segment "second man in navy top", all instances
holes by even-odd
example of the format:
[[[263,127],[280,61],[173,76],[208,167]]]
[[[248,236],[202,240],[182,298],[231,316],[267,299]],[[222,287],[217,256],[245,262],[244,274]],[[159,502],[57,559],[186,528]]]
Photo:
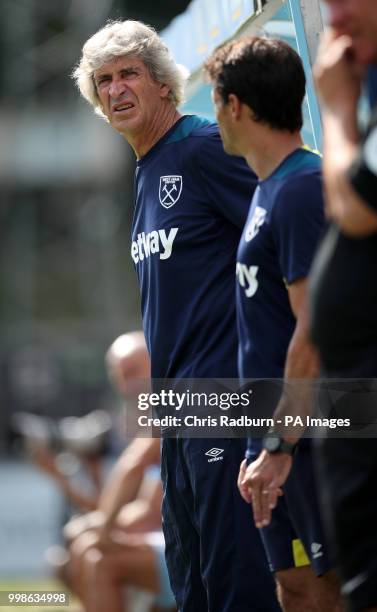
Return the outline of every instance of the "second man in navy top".
[[[259,179],[237,253],[237,311],[239,342],[239,372],[243,384],[249,379],[287,379],[282,394],[275,404],[255,408],[274,411],[275,424],[294,414],[297,395],[293,392],[293,403],[286,391],[287,381],[312,378],[316,373],[316,358],[308,339],[306,316],[306,280],[315,249],[323,228],[324,219],[319,156],[303,148],[300,133],[302,125],[302,104],[305,93],[305,76],[300,58],[290,46],[279,40],[255,37],[232,42],[217,50],[206,65],[213,87],[213,98],[225,151],[244,157]],[[271,568],[277,581],[280,600],[285,611],[301,610],[331,612],[337,609],[338,589],[332,578],[317,501],[310,444],[306,439],[298,444],[287,436],[284,427],[276,426],[264,439],[250,438],[246,458],[241,464],[239,486],[243,498],[252,505],[256,524],[259,528]],[[263,402],[271,403],[273,394],[266,393]]]

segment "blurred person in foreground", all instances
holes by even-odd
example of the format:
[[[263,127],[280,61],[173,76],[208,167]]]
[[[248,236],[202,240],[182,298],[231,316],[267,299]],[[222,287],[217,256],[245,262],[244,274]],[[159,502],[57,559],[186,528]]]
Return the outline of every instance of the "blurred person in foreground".
[[[342,591],[347,598],[351,611],[377,610],[377,534],[376,527],[377,505],[377,458],[376,427],[367,427],[376,422],[376,392],[377,358],[377,106],[373,110],[366,131],[360,129],[358,122],[358,104],[366,71],[377,64],[377,3],[373,0],[325,0],[329,19],[329,27],[323,37],[314,71],[322,115],[324,138],[324,172],[327,212],[332,222],[316,260],[312,276],[311,322],[313,339],[319,350],[324,377],[338,380],[338,390],[344,392],[344,405],[348,404],[355,428],[347,437],[321,440],[319,450],[321,459],[320,486],[343,586]],[[345,416],[340,403],[338,416]]]
[[[205,67],[213,84],[213,101],[225,150],[231,154],[244,156],[259,178],[237,254],[237,313],[239,336],[239,371],[243,384],[249,379],[285,379],[289,383],[297,379],[312,379],[317,373],[317,360],[309,341],[306,308],[307,278],[315,250],[324,227],[324,217],[320,157],[303,146],[300,131],[302,124],[302,105],[305,93],[305,75],[300,57],[288,44],[280,40],[255,37],[232,42],[220,47],[206,63]],[[339,591],[328,556],[314,483],[313,455],[311,441],[306,439],[297,444],[278,422],[284,422],[284,415],[294,414],[296,399],[283,391],[281,398],[275,400],[274,426],[264,439],[249,438],[246,459],[241,464],[239,486],[242,497],[252,505],[256,524],[259,528],[271,568],[276,577],[280,602],[285,611],[332,612],[340,609]],[[258,401],[258,386],[255,386],[254,403]],[[284,487],[284,478],[291,472]]]
[[[125,612],[128,608],[125,593],[130,586],[155,594],[155,609],[171,609],[174,605],[174,598],[170,589],[164,555],[164,541],[161,529],[161,513],[162,489],[159,476],[147,470],[152,466],[158,466],[160,461],[159,440],[139,438],[132,441],[113,467],[100,494],[96,511],[73,519],[66,526],[64,531],[69,545],[69,553],[64,570],[60,572],[61,576],[82,601],[87,612],[101,612],[107,609],[113,612]],[[150,362],[142,332],[132,332],[118,337],[107,351],[106,362],[109,376],[126,401],[132,401],[145,380],[150,379]]]
[[[236,249],[256,182],[255,177],[243,160],[225,155],[216,125],[196,116],[182,116],[176,108],[183,101],[184,75],[166,46],[153,29],[140,22],[125,21],[108,24],[85,43],[81,60],[74,73],[80,91],[102,117],[128,141],[137,157],[131,253],[137,272],[141,290],[143,325],[150,356],[152,379],[205,379],[237,377],[237,341],[234,290],[234,272]],[[236,439],[190,439],[177,436],[163,439],[162,472],[164,485],[163,522],[170,579],[180,612],[270,612],[278,609],[274,588],[258,533],[249,518],[248,508],[237,493],[236,478],[245,443]],[[222,454],[216,462],[207,454],[214,450]]]

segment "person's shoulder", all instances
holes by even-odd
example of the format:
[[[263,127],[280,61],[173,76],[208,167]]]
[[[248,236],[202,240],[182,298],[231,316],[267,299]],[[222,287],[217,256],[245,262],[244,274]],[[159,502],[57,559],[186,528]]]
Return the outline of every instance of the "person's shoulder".
[[[293,173],[295,176],[296,174],[298,180],[302,177],[313,177],[313,179],[317,179],[322,176],[322,169],[323,161],[322,154],[318,150],[314,150],[305,145],[301,149],[300,154],[300,158],[297,164],[297,167]]]
[[[194,145],[199,145],[202,140],[212,136],[219,137],[219,131],[216,123],[206,118],[195,115],[185,115],[178,124],[176,128],[168,140],[168,143],[178,143],[186,141],[187,142]]]
[[[289,155],[274,174],[274,178],[277,180],[281,180],[282,184],[288,183],[297,179],[299,181],[302,176],[313,175],[317,175],[321,173],[322,165],[322,157],[319,151],[313,150],[306,146],[303,146]]]
[[[297,165],[297,167],[275,181],[274,193],[272,206],[274,219],[277,223],[281,223],[283,219],[307,217],[317,211],[318,216],[322,217],[324,205],[323,198],[323,187],[321,165],[321,159],[319,155],[308,151],[306,155],[301,158],[302,163]]]
[[[175,131],[173,137],[169,142],[174,142],[178,145],[173,154],[178,156],[186,166],[194,173],[198,171],[206,178],[210,176],[218,176],[220,172],[223,180],[226,174],[234,174],[234,179],[256,182],[255,174],[251,171],[246,162],[243,158],[227,154],[224,149],[217,123],[207,119],[194,115],[189,115],[184,117]]]
[[[274,178],[276,199],[280,200],[287,196],[290,197],[294,194],[301,195],[305,194],[310,195],[310,190],[316,186],[321,187],[322,183],[322,159],[320,154],[307,148],[303,147],[283,165],[275,174]]]
[[[301,172],[294,174],[279,182],[277,190],[277,195],[279,199],[285,196],[291,195],[296,193],[310,197],[310,190],[315,188],[322,189],[322,173],[320,169],[313,168],[311,169],[306,169]]]
[[[222,142],[218,126],[215,122],[204,119],[202,124],[197,124],[193,130],[192,133],[193,138],[197,139],[199,145],[207,144],[209,146],[214,146],[223,148],[222,146]]]
[[[199,162],[204,157],[208,157],[213,149],[212,155],[216,155],[216,151],[222,151],[222,145],[217,124],[210,120],[196,115],[186,115],[181,119],[172,133],[166,142],[169,151],[173,150],[175,155],[177,155],[187,163],[192,163]]]
[[[194,137],[199,139],[203,138],[207,138],[210,136],[214,136],[219,137],[219,129],[217,123],[212,120],[197,115],[193,115],[188,117],[188,124],[190,124],[192,129],[191,134]]]

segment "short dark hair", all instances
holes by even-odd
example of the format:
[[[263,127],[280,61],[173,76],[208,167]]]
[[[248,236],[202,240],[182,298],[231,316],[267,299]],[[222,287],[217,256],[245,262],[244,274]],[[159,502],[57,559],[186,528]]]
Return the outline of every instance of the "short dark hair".
[[[301,129],[303,123],[302,112],[302,104],[305,94],[305,75],[301,59],[294,49],[282,40],[264,37],[249,37],[232,41],[218,48],[204,65],[204,69],[226,105],[230,94],[234,94],[252,110],[254,120],[268,124],[271,128],[293,132]]]

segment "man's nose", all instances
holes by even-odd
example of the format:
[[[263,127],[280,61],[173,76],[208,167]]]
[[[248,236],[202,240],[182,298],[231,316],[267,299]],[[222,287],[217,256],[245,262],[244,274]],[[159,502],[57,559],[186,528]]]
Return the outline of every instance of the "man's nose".
[[[114,99],[116,99],[126,91],[126,85],[122,79],[113,79],[110,85],[109,90],[109,95]]]

